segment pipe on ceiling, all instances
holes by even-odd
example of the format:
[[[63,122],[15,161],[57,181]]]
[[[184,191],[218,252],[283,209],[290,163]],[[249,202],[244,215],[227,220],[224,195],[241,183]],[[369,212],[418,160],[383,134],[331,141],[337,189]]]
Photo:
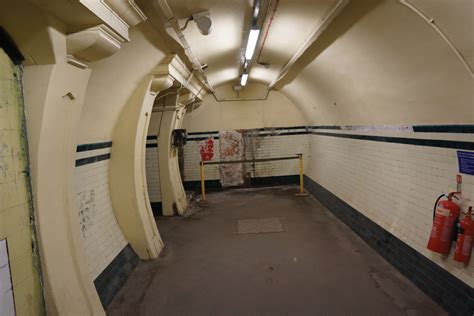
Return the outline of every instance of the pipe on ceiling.
[[[269,16],[269,21],[267,26],[266,29],[265,33],[259,52],[258,56],[256,60],[257,64],[261,64],[260,62],[260,58],[270,30],[272,24],[277,10],[279,4],[279,0],[276,0],[270,18]],[[268,6],[268,9],[266,15],[267,16],[269,11],[272,5],[272,0],[270,0],[270,2]]]
[[[333,8],[325,17],[321,23],[312,34],[308,37],[300,48],[296,52],[280,71],[278,75],[269,85],[268,89],[270,89],[287,74],[292,65],[300,58],[303,54],[319,37],[322,33],[333,20],[351,0],[340,0]]]
[[[179,25],[178,21],[174,15],[166,0],[155,0],[155,2],[163,13],[173,29],[180,43],[184,49],[186,55],[189,59],[193,65],[194,69],[199,73],[207,88],[214,94],[214,90],[208,81],[206,75],[200,62],[195,55],[191,47],[187,41]]]
[[[449,39],[446,34],[442,31],[440,27],[438,27],[433,19],[428,17],[419,9],[414,5],[405,0],[399,0],[399,4],[400,3],[410,9],[414,12],[424,20],[439,34],[441,38],[443,38],[448,45],[460,60],[468,71],[471,77],[474,78],[474,74],[473,71],[463,56]]]

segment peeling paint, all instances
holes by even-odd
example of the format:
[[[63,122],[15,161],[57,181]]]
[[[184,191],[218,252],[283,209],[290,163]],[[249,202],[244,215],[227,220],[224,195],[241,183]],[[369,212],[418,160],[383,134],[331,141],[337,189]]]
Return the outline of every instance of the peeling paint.
[[[219,140],[220,157],[221,161],[239,160],[243,160],[245,151],[244,150],[243,135],[238,131],[223,131],[219,133],[220,141]],[[236,163],[234,164],[223,164],[219,165],[220,177],[221,186],[225,187],[238,186],[244,184],[245,173],[243,163]]]
[[[15,301],[15,309],[17,314],[31,314],[40,315],[44,314],[44,301],[42,295],[41,269],[36,238],[35,221],[29,169],[26,121],[23,103],[22,78],[22,68],[13,64],[1,48],[0,51],[0,221],[7,224],[0,227],[0,239],[6,239],[10,251],[10,260],[15,269],[12,269],[12,282]],[[30,255],[32,259],[24,259]],[[30,274],[24,274],[31,270]],[[30,245],[29,249],[24,246]]]

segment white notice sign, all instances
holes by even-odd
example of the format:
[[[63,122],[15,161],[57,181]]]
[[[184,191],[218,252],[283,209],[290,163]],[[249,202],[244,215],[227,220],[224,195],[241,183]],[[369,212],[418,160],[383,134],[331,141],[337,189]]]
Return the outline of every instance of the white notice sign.
[[[12,284],[11,283],[11,278],[6,240],[0,240],[0,315],[5,316],[15,315]]]

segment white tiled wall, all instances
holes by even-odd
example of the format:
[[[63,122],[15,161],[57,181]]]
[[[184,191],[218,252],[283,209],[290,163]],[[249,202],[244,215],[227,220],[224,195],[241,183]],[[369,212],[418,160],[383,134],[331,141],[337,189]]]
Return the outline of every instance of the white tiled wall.
[[[161,202],[161,193],[159,173],[158,156],[158,147],[146,147],[146,173],[147,185],[150,202]],[[155,145],[157,140],[154,140]],[[148,143],[153,143],[149,141]]]
[[[90,274],[94,280],[111,262],[127,244],[127,242],[121,230],[115,217],[110,198],[109,187],[109,160],[104,160],[80,166],[75,168],[75,187],[80,221],[81,233],[84,243],[84,249]],[[110,153],[110,148],[102,149],[77,153],[76,159],[101,155],[105,153]]]
[[[303,153],[303,157],[306,167],[308,162],[309,148],[309,135],[296,135],[274,136],[268,135],[266,136],[253,138],[254,150],[246,150],[246,159],[254,159],[282,157],[294,156],[299,153]],[[299,160],[284,160],[282,161],[275,161],[256,163],[254,167],[249,164],[246,170],[252,172],[252,177],[263,177],[289,175],[295,175],[299,174]]]
[[[262,132],[261,134],[266,136],[257,136],[253,137],[251,142],[247,141],[245,151],[246,155],[246,159],[253,159],[291,156],[303,152],[304,158],[308,158],[309,152],[309,135],[286,135],[282,136],[274,135],[268,132]],[[289,175],[295,175],[299,174],[299,165],[298,160],[287,160],[283,161],[263,162],[246,165],[246,172],[250,172],[253,177],[263,177]],[[183,181],[195,181],[200,180],[199,161],[200,163],[200,141],[193,141],[191,137],[184,148],[184,172]],[[207,165],[205,171],[205,176],[206,180],[219,180],[219,165]],[[214,138],[214,156],[213,160],[219,160],[219,140]],[[308,159],[305,159],[306,165]]]
[[[184,170],[184,174],[182,175],[183,181],[196,181],[200,180],[200,169],[199,164],[201,159],[200,152],[200,145],[201,141],[192,140],[192,138],[190,138],[187,143],[184,147]],[[219,169],[218,165],[209,165],[205,167],[205,176],[206,180],[217,180],[220,178]],[[213,160],[220,160],[219,149],[219,140],[214,138],[214,155]]]
[[[446,260],[426,249],[432,223],[432,211],[435,200],[441,193],[456,189],[455,178],[459,171],[455,149],[440,148],[341,138],[316,135],[310,135],[311,159],[307,174],[315,181],[409,245],[435,262],[471,286],[474,286],[474,263],[466,267],[453,261],[452,254]],[[434,134],[406,132],[395,132],[381,131],[377,132],[318,130],[318,132],[340,133],[432,139],[439,139],[473,141],[472,134]],[[470,205],[474,204],[474,176],[463,175],[463,191],[465,199],[470,199]]]
[[[453,261],[451,256],[446,259],[427,250],[426,246],[432,223],[432,210],[435,199],[441,193],[456,190],[455,178],[458,173],[456,150],[452,149],[340,138],[316,135],[294,135],[276,136],[274,132],[258,132],[267,136],[253,138],[253,144],[246,144],[255,150],[246,150],[246,158],[263,158],[292,155],[303,152],[305,160],[305,174],[391,233],[471,286],[474,286],[474,267],[472,263],[467,267]],[[473,141],[473,135],[467,134],[417,133],[406,130],[395,131],[385,130],[372,131],[364,130],[345,131],[317,129],[317,132],[400,137],[462,141]],[[254,177],[260,177],[299,174],[297,160],[277,162],[268,162],[257,164],[254,172],[248,165],[247,170],[251,170]],[[199,181],[200,141],[193,141],[191,136],[184,150],[184,181]],[[463,188],[464,198],[470,201],[471,206],[474,202],[474,176],[463,175]],[[219,180],[219,170],[217,165],[208,165],[206,169],[206,180]],[[219,139],[214,139],[214,160],[219,160]],[[147,150],[147,162],[154,157]],[[200,135],[195,137],[218,136],[217,135]]]

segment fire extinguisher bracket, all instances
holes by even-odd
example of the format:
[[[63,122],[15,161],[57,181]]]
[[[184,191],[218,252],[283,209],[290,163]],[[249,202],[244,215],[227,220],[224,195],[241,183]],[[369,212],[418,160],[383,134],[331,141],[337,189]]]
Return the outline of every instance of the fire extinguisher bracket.
[[[468,207],[470,208],[458,225],[458,232],[457,237],[454,257],[453,257],[455,261],[464,263],[468,265],[471,255],[474,237],[474,222],[472,219],[472,207]]]

